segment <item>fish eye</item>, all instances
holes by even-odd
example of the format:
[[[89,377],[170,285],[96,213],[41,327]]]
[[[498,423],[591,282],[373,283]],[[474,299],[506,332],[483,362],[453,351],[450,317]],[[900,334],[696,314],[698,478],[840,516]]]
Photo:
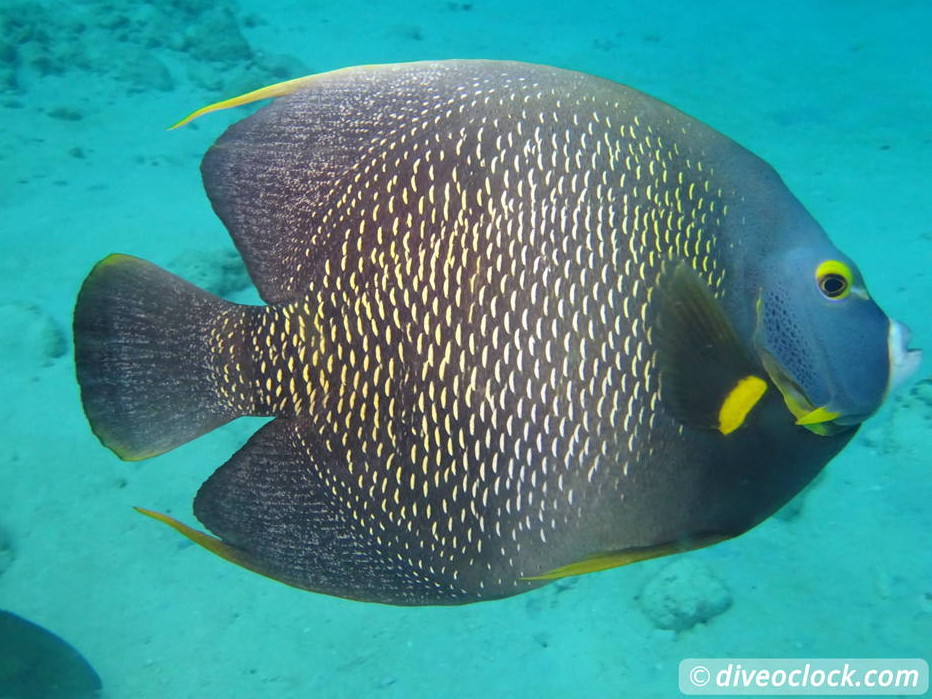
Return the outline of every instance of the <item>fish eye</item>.
[[[816,271],[816,280],[822,294],[826,297],[833,300],[845,298],[850,292],[853,280],[853,275],[848,265],[840,261],[834,260],[829,260],[820,264]]]
[[[837,298],[843,295],[847,290],[847,282],[842,275],[835,273],[829,273],[819,279],[819,286],[824,295],[830,298]]]

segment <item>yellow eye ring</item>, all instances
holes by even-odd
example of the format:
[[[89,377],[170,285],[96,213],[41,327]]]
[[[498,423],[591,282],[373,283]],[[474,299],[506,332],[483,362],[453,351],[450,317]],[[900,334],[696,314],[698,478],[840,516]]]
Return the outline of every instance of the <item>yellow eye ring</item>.
[[[850,294],[853,283],[853,273],[847,264],[837,260],[828,260],[823,262],[818,266],[815,277],[820,290],[823,295],[832,300],[841,300]]]

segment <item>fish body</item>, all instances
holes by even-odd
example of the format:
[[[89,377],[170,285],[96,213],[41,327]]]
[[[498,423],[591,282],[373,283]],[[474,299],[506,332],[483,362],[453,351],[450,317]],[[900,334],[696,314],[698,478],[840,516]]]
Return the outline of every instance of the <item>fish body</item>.
[[[514,595],[558,578],[713,543],[739,534],[769,516],[814,477],[918,361],[904,326],[889,320],[867,294],[859,274],[766,163],[709,127],[636,90],[591,76],[542,66],[490,61],[443,61],[348,69],[274,86],[229,104],[275,95],[279,99],[231,127],[206,154],[201,168],[210,202],[230,231],[267,306],[239,306],[210,295],[142,260],[116,254],[99,263],[81,289],[75,315],[76,361],[85,409],[96,435],[124,459],[159,455],[242,414],[274,417],[202,486],[194,512],[216,538],[149,512],[225,558],[291,585],[348,598],[397,604],[457,604]]]
[[[9,611],[0,610],[0,696],[12,699],[95,699],[101,696],[102,683],[96,671],[80,653],[62,639],[50,631]]]

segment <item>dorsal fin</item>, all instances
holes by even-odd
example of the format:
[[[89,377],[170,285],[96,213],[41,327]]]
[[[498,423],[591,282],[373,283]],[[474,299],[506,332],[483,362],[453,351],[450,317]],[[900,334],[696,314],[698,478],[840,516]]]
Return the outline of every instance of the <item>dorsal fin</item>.
[[[360,235],[364,224],[371,231],[376,213],[387,216],[388,185],[384,180],[376,187],[367,168],[392,168],[392,163],[375,165],[396,142],[430,126],[438,108],[456,92],[463,62],[452,61],[356,67],[290,81],[203,109],[193,115],[273,96],[281,98],[231,127],[204,156],[201,169],[206,190],[216,212],[228,228],[264,301],[272,304],[292,301],[307,292],[309,281],[322,275],[323,266],[345,242],[348,235]],[[354,185],[357,190],[372,186],[355,203],[347,200],[347,193]]]
[[[266,99],[278,97],[290,94],[308,85],[316,76],[312,75],[270,85],[229,99],[210,104],[194,111],[181,120],[171,126],[168,130],[174,130],[206,114],[252,103]]]
[[[358,283],[367,283],[366,261],[343,259],[369,247],[358,239],[376,232],[401,238],[410,230],[415,233],[399,256],[416,254],[419,245],[442,230],[442,207],[417,205],[420,196],[436,197],[444,191],[435,184],[451,182],[465,191],[450,213],[470,223],[485,213],[476,194],[488,173],[488,158],[496,153],[495,136],[526,106],[521,98],[545,100],[558,91],[566,91],[575,74],[543,66],[521,66],[519,71],[507,62],[451,60],[355,67],[287,82],[199,110],[196,114],[276,95],[284,96],[229,128],[205,156],[201,167],[206,190],[215,210],[229,230],[264,301],[283,304],[305,296],[312,281],[325,277],[325,264],[355,265]],[[501,95],[501,107],[475,105],[483,86]],[[492,117],[501,121],[497,129],[491,126]]]

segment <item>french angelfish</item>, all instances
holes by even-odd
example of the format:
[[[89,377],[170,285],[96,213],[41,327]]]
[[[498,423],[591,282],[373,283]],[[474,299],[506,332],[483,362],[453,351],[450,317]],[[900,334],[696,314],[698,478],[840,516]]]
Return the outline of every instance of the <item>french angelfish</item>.
[[[772,514],[812,479],[920,360],[904,326],[888,318],[868,295],[861,275],[764,162],[708,126],[634,89],[581,73],[522,63],[468,60],[357,67],[290,81],[199,110],[189,117],[270,97],[279,98],[228,129],[203,158],[202,175],[213,208],[229,230],[266,305],[244,306],[220,299],[141,259],[113,254],[94,267],[78,295],[74,324],[77,373],[86,414],[99,440],[124,460],[150,459],[244,414],[273,418],[203,484],[193,510],[212,536],[159,513],[143,510],[228,560],[293,586],[347,598],[402,605],[457,604],[513,596],[558,578],[711,544],[740,534]]]
[[[0,610],[0,696],[4,699],[93,699],[100,696],[102,685],[99,675],[83,656],[65,641],[50,631],[9,611]]]

